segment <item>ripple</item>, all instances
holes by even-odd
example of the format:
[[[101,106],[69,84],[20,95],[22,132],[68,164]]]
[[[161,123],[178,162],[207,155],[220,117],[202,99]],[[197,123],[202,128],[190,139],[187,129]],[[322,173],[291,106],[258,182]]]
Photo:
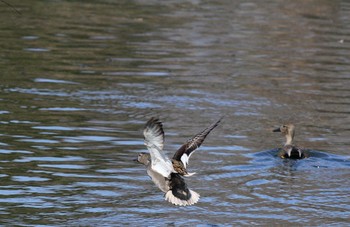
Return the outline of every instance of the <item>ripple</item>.
[[[116,39],[116,37],[112,35],[105,36],[101,35],[98,36],[98,35],[94,36],[90,36],[90,39],[95,40],[112,40]]]
[[[24,194],[25,191],[23,190],[9,189],[5,190],[7,189],[0,189],[0,195],[20,195]]]
[[[59,136],[56,138],[60,138],[63,139],[64,142],[71,143],[91,142],[103,142],[112,141],[117,139],[117,137],[101,136],[85,136],[67,137]]]
[[[43,83],[48,83],[63,84],[79,84],[79,83],[71,81],[63,80],[52,79],[44,78],[36,78],[35,77],[34,82]]]
[[[27,193],[42,194],[54,194],[61,189],[65,189],[63,187],[65,186],[61,185],[63,186],[47,186],[42,185],[38,186],[29,186],[25,187],[25,189]]]
[[[52,168],[65,169],[86,169],[90,167],[85,165],[80,165],[64,164],[40,164],[37,166],[42,167]]]
[[[311,138],[308,138],[308,140],[312,142],[319,141],[325,141],[328,139],[321,137],[315,137]]]
[[[226,135],[223,137],[227,138],[242,139],[247,139],[248,137],[244,135]]]
[[[136,141],[134,140],[135,141],[131,140],[122,141],[118,140],[120,141],[113,141],[112,144],[119,145],[130,145],[128,146],[137,145],[141,145],[145,144],[143,142],[139,140]]]
[[[34,128],[32,129],[47,130],[51,130],[66,131],[72,131],[75,129],[71,127],[57,126],[35,126],[31,128]]]
[[[119,168],[117,169],[102,169],[96,170],[96,172],[103,173],[113,173],[111,174],[120,173],[132,173],[136,170],[133,168]]]
[[[204,146],[200,148],[202,150],[213,151],[217,150],[216,151],[220,150],[235,151],[250,151],[251,149],[241,146],[235,145],[232,145],[228,146],[217,146],[213,147],[209,146]],[[228,155],[233,155],[229,153],[228,153]]]
[[[33,153],[33,152],[22,150],[10,150],[0,149],[0,154],[7,154],[18,153],[25,154],[29,154]]]
[[[21,38],[25,40],[35,40],[39,39],[39,37],[34,35],[30,36],[22,36]]]
[[[78,178],[89,178],[96,179],[109,178],[111,177],[103,176],[88,174],[84,174],[68,173],[56,172],[52,175],[57,176],[63,177]]]
[[[40,110],[47,111],[72,111],[70,112],[79,111],[83,111],[88,109],[83,108],[67,107],[51,107],[49,108],[40,108]]]
[[[178,4],[174,1],[105,1],[50,1],[33,1],[29,11],[25,4],[18,4],[19,9],[29,15],[21,23],[26,30],[21,33],[6,12],[0,15],[7,26],[3,29],[1,66],[2,70],[1,98],[2,138],[0,169],[0,219],[5,225],[34,226],[129,226],[299,226],[348,226],[350,206],[349,195],[350,161],[348,151],[349,139],[349,52],[350,4],[345,1],[318,1],[315,8],[315,1],[248,1],[224,1],[217,2],[193,0]],[[200,118],[223,114],[227,122],[220,128],[221,136],[213,136],[194,157],[193,167],[199,171],[195,178],[185,178],[190,188],[201,194],[200,203],[190,207],[176,207],[164,201],[163,194],[153,183],[142,167],[127,161],[137,157],[136,152],[146,149],[140,138],[146,116],[158,115],[170,121],[169,130],[176,128],[178,134],[165,133],[170,140],[189,131]],[[300,140],[328,150],[311,152],[311,158],[295,161],[283,160],[277,157],[275,149],[259,152],[255,150],[278,141],[263,129],[276,123],[291,120],[302,127]],[[185,127],[177,127],[184,120]]]
[[[249,186],[257,186],[271,183],[274,183],[270,181],[265,179],[256,179],[254,180],[253,180],[246,182],[246,185]],[[279,181],[275,181],[275,183],[280,183]]]
[[[80,210],[81,212],[96,213],[105,213],[113,211],[113,209],[111,208],[106,208],[90,207],[86,207]]]
[[[78,156],[74,156],[56,157],[48,157],[42,156],[44,157],[23,157],[20,159],[16,159],[12,161],[15,162],[30,162],[34,161],[57,162],[67,162],[82,161],[86,161],[86,159]]]
[[[41,198],[29,196],[28,197],[24,197],[8,198],[0,198],[0,203],[10,203],[27,204],[41,204],[46,202]]]
[[[92,194],[105,197],[119,197],[123,194],[122,193],[106,190],[88,190],[84,193],[91,194]]]
[[[23,182],[36,181],[40,181],[40,182],[44,181],[48,181],[50,180],[49,178],[37,177],[20,176],[19,176],[13,176],[12,179],[14,181]]]
[[[69,93],[63,92],[60,90],[41,89],[32,88],[28,89],[20,88],[11,88],[7,90],[11,92],[17,92],[27,94],[31,94],[47,96],[67,97],[71,96]]]
[[[171,75],[167,72],[159,72],[153,71],[155,72],[104,72],[103,75],[120,76],[152,76],[160,77],[164,76],[168,76]]]
[[[26,121],[14,120],[10,120],[9,123],[20,124],[34,124],[38,122]]]
[[[118,187],[119,183],[120,182],[98,182],[90,181],[86,182],[82,181],[80,181],[73,184],[80,187],[94,187],[92,188],[101,187],[103,188],[108,187]]]
[[[17,141],[28,142],[42,144],[44,143],[49,144],[54,144],[59,143],[59,141],[48,139],[20,139]]]
[[[33,48],[24,48],[25,51],[36,52],[46,52],[51,51],[49,49],[45,48],[37,48],[31,47]]]
[[[129,101],[128,102],[124,102],[123,105],[123,106],[133,108],[145,109],[154,108],[161,108],[161,105],[155,104],[156,103],[146,102],[139,102],[141,101],[137,102]]]
[[[33,145],[35,146],[30,146],[32,147],[39,150],[51,150],[52,148],[46,146],[38,145]]]

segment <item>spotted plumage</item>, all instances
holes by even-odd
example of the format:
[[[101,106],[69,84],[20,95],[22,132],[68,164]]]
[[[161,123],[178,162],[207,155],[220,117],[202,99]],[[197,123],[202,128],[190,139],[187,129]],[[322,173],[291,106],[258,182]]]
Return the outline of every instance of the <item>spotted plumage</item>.
[[[199,148],[204,141],[208,134],[219,124],[222,119],[221,117],[219,120],[212,124],[204,130],[196,135],[190,139],[178,149],[174,155],[172,160],[174,169],[179,173],[184,176],[190,176],[194,174],[196,173],[188,173],[186,169],[189,161],[190,156],[194,153],[197,148]]]

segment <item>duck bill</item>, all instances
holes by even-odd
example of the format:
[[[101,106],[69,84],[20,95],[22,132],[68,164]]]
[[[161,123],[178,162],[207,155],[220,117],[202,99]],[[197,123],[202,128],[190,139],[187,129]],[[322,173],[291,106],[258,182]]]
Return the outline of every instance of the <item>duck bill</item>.
[[[274,132],[281,132],[281,129],[279,128],[277,128],[272,131]]]

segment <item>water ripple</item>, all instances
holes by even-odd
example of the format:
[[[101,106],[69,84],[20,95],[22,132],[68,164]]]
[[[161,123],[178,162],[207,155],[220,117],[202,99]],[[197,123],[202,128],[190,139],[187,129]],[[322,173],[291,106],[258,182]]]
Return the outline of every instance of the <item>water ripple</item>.
[[[34,82],[41,83],[48,83],[63,84],[79,84],[79,83],[71,81],[63,80],[52,79],[44,78],[36,78],[35,77]]]
[[[37,181],[47,181],[51,180],[49,178],[37,177],[21,176],[12,176],[12,180],[15,181],[22,182]]]
[[[41,162],[75,162],[86,161],[86,159],[78,156],[74,156],[56,157],[47,157],[41,156],[43,157],[23,157],[20,159],[16,159],[12,161],[15,162],[34,162],[32,161]]]
[[[29,154],[33,153],[33,152],[22,150],[10,150],[0,149],[0,154],[9,154],[16,153],[25,154]]]

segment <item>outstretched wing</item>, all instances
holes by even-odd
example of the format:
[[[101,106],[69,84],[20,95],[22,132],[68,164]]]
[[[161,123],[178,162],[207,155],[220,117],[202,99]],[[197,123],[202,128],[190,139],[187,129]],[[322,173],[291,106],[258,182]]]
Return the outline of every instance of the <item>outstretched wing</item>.
[[[144,143],[147,147],[150,153],[151,159],[151,166],[152,170],[160,174],[165,177],[169,177],[172,171],[174,172],[171,161],[165,155],[163,152],[164,138],[164,132],[162,127],[162,123],[156,118],[151,118],[146,124],[143,132],[144,136]]]
[[[152,117],[146,124],[143,133],[144,135],[145,143],[151,143],[158,148],[160,149],[158,150],[163,150],[164,142],[164,135],[163,126],[159,119],[157,118]]]
[[[222,116],[219,120],[212,124],[204,130],[190,139],[184,144],[180,147],[174,155],[173,159],[177,160],[182,162],[185,169],[189,161],[190,156],[192,155],[197,148],[199,148],[209,133],[219,124],[223,117]]]

